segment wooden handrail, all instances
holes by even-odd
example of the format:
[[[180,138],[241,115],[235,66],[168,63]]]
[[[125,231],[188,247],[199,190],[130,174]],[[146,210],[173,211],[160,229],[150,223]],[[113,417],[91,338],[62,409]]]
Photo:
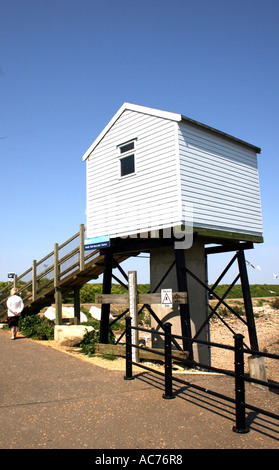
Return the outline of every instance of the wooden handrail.
[[[38,293],[53,283],[53,288],[58,287],[60,278],[73,269],[80,267],[80,271],[84,269],[85,261],[89,259],[94,255],[98,253],[98,250],[88,256],[84,256],[84,234],[87,228],[81,223],[79,232],[70,237],[70,238],[60,245],[56,243],[53,250],[41,259],[38,261],[34,260],[32,266],[20,275],[16,277],[17,281],[25,282],[21,280],[30,273],[32,278],[22,285],[20,290],[24,291],[32,286],[32,299],[35,300]],[[67,253],[59,260],[59,251],[67,246],[74,240],[79,238],[78,246]],[[74,256],[79,254],[79,262],[74,261],[71,265],[61,272],[60,269],[62,264],[74,257]],[[38,267],[52,256],[53,258],[53,264],[38,274]],[[39,287],[40,280],[53,271],[54,273],[53,279],[46,283]],[[10,290],[11,286],[6,286],[0,291],[3,293]],[[9,295],[6,296],[0,303],[0,305],[4,304],[6,310],[6,301]],[[28,297],[30,297],[31,291],[28,292]]]

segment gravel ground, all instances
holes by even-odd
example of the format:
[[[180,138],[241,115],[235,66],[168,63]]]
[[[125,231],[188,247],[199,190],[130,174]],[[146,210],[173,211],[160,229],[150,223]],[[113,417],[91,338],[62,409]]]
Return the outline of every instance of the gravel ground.
[[[266,352],[279,355],[279,310],[271,308],[268,303],[261,307],[254,307],[255,322],[256,326],[259,348],[260,352]],[[210,330],[211,336],[211,341],[222,344],[233,345],[234,342],[232,334],[228,328],[218,319],[212,319]],[[234,360],[232,351],[222,350],[221,354],[219,348],[212,348],[212,365],[230,370],[232,370]],[[232,328],[235,333],[243,334],[246,345],[250,346],[247,328],[241,321],[232,314],[225,318],[226,323]],[[266,371],[268,380],[279,381],[279,361],[273,359],[265,358]],[[246,357],[246,372],[248,369],[248,362]]]
[[[279,310],[271,308],[267,302],[263,307],[254,307],[255,320],[259,346],[260,351],[279,355]],[[48,342],[44,341],[43,344],[62,350],[67,353],[76,355],[83,360],[111,370],[125,370],[125,359],[120,357],[115,360],[109,360],[99,357],[89,357],[79,353],[78,348],[69,348],[61,347],[53,341]],[[210,340],[219,344],[230,345],[234,345],[233,333],[217,318],[211,320],[210,327]],[[234,366],[234,357],[233,352],[217,348],[212,348],[211,355],[212,366],[229,370],[233,370]],[[243,334],[246,345],[250,346],[247,328],[238,318],[231,314],[223,318],[229,326],[235,333]],[[279,381],[279,360],[265,358],[265,363],[268,380]],[[157,364],[147,363],[148,366],[163,370],[163,366]],[[248,358],[245,354],[245,362],[246,372],[248,372]],[[142,338],[146,340],[146,333],[141,333]]]

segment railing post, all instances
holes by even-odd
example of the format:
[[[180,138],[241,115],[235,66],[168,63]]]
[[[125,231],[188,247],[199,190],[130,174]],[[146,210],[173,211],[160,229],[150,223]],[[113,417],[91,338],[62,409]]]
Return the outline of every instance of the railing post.
[[[244,363],[243,340],[244,336],[240,334],[236,334],[234,337],[235,341],[235,389],[236,411],[236,423],[234,427],[233,426],[233,431],[237,433],[248,433],[250,428],[246,427],[245,412],[245,392],[244,369]]]
[[[165,326],[165,393],[163,394],[163,398],[166,399],[171,399],[175,398],[172,391],[172,354],[171,333],[171,326],[173,326],[169,323],[166,323]]]
[[[124,380],[131,380],[133,379],[132,372],[132,344],[131,323],[131,319],[130,317],[126,317],[126,374],[124,378]]]
[[[84,224],[81,224],[80,227],[80,242],[79,253],[79,257],[80,271],[83,271],[84,269]]]
[[[137,294],[137,271],[128,271],[128,286],[129,304],[129,308],[131,320],[131,326],[138,328],[138,317]],[[139,362],[139,348],[138,350],[139,343],[139,339],[138,330],[133,329],[131,333],[133,344],[138,347],[132,349],[132,358],[134,362]]]
[[[57,325],[61,325],[62,323],[62,296],[61,291],[59,287],[59,250],[58,245],[59,244],[55,243],[54,248],[54,277],[55,299],[55,315],[56,313],[55,324]]]
[[[33,260],[32,271],[32,298],[34,302],[36,298],[37,285],[37,281],[36,279],[37,275],[36,271],[37,269],[37,265],[36,260]]]

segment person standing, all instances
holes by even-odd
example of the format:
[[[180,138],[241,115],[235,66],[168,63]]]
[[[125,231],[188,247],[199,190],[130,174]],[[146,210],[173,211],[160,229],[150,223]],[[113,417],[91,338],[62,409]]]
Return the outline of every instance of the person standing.
[[[16,288],[12,288],[10,292],[10,296],[7,300],[7,304],[8,314],[7,313],[8,320],[8,324],[11,331],[11,340],[17,339],[16,338],[16,337],[18,330],[18,324],[20,315],[24,307],[24,304],[22,299],[19,295],[18,289]]]

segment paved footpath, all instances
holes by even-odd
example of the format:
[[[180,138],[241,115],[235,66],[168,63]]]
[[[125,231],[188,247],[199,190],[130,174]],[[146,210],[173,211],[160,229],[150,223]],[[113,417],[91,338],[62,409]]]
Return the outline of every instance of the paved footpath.
[[[205,392],[196,390],[192,387],[191,383],[225,394],[234,395],[234,384],[231,378],[225,376],[208,374],[182,374],[187,383],[178,387],[175,399],[167,400],[162,398],[164,384],[161,377],[143,370],[134,380],[125,381],[123,372],[107,370],[26,338],[21,338],[11,341],[9,331],[0,330],[0,352],[1,362],[0,385],[0,449],[76,449],[121,450],[130,449],[166,451],[171,450],[178,455],[180,450],[195,449],[279,449],[279,421],[252,412],[248,413],[250,432],[246,434],[238,434],[231,431],[235,422],[234,405],[216,398]],[[279,395],[248,384],[246,398],[247,402],[279,414]]]

